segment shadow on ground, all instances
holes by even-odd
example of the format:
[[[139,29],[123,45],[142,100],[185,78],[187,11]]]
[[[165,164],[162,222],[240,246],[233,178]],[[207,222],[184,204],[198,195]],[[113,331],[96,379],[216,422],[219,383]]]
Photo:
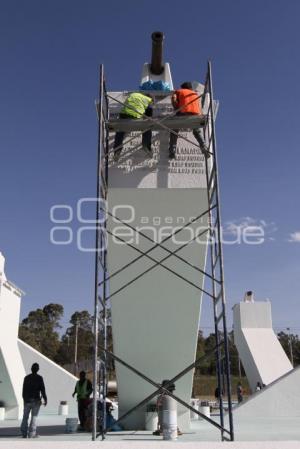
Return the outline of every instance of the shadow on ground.
[[[66,433],[65,430],[65,425],[56,425],[54,426],[38,426],[38,434],[41,436],[47,436],[62,435]],[[0,431],[0,439],[3,438],[8,438],[10,437],[12,438],[21,437],[20,427],[8,427],[6,428],[1,428]]]

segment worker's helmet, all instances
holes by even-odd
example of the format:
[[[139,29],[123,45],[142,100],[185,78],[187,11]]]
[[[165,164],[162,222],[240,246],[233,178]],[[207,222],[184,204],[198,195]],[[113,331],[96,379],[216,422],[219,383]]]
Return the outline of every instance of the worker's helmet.
[[[192,83],[189,81],[187,81],[181,84],[181,86],[182,89],[190,89],[192,90],[193,88]]]
[[[171,383],[171,385],[169,380],[163,380],[162,383],[162,387],[165,387],[166,385],[166,389],[170,392],[172,393],[175,389],[175,384],[173,383]]]

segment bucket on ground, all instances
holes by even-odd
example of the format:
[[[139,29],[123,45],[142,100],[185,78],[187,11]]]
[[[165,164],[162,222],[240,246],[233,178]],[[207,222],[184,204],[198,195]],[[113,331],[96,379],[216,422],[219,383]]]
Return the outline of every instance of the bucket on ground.
[[[199,400],[200,399],[192,398],[190,402],[191,407],[192,407],[197,410],[199,410]],[[199,419],[199,415],[191,410],[190,411],[190,418],[193,420]]]
[[[201,401],[200,404],[199,408],[199,412],[200,412],[204,415],[208,417],[210,417],[210,409],[209,402],[207,401]],[[199,417],[200,419],[202,418],[200,417]]]
[[[66,433],[76,433],[77,431],[78,422],[78,418],[66,418],[65,425],[66,423]]]
[[[67,401],[61,401],[58,408],[58,414],[60,415],[67,416],[68,414],[69,407],[68,406]]]
[[[173,398],[168,395],[163,395],[162,402],[163,433],[163,440],[176,440],[178,435],[177,434],[177,402]]]
[[[158,417],[157,408],[156,404],[148,404],[146,408],[145,419],[145,430],[152,431],[153,431],[157,430],[158,426]]]

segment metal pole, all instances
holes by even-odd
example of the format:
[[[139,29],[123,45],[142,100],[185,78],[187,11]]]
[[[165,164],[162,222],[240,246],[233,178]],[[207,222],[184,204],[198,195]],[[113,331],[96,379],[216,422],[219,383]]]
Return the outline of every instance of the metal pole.
[[[209,236],[210,260],[212,280],[211,282],[213,298],[213,303],[214,325],[216,344],[217,348],[216,355],[216,367],[217,383],[219,394],[219,402],[220,418],[220,422],[222,429],[224,428],[223,392],[223,384],[221,374],[222,367],[221,364],[220,336],[219,334],[217,314],[216,285],[215,278],[215,261],[213,243],[214,236],[213,223],[213,215],[211,210],[209,209],[208,217],[210,230]],[[207,191],[208,206],[210,209],[210,203],[214,198],[210,197],[209,188],[209,168],[207,158],[205,162],[206,169]],[[209,109],[211,109],[212,98],[210,90],[208,90],[209,96],[208,120],[207,124],[208,128],[208,138],[210,135],[210,129],[212,118],[209,114]],[[223,438],[223,429],[221,431],[222,440]],[[211,88],[209,84],[208,89]],[[213,161],[215,164],[217,163]],[[209,71],[208,74],[209,77]]]
[[[288,338],[290,354],[290,360],[293,367],[294,367],[294,361],[293,354],[292,341],[290,332],[290,328],[289,327],[285,329],[288,331]]]
[[[239,355],[238,358],[238,368],[239,374],[239,378],[240,380],[242,376],[241,375],[241,361]]]
[[[106,439],[105,438],[106,426],[106,406],[107,384],[107,356],[106,352],[107,348],[107,315],[106,292],[106,282],[105,280],[103,286],[103,342],[104,350],[102,354],[103,367],[102,368],[102,397],[103,401],[102,418],[102,440]],[[106,266],[106,254],[104,257],[104,267]],[[106,276],[106,269],[104,268],[104,281]]]
[[[107,307],[107,244],[106,240],[107,236],[102,234],[104,245],[103,252],[103,292],[102,299],[103,313],[102,317],[103,333],[103,344],[104,350],[102,354],[102,397],[103,401],[102,418],[102,440],[106,439],[105,438],[106,428],[106,419],[107,415],[106,410],[107,382],[108,384],[107,373],[107,353],[106,353],[108,344],[107,337],[108,314]],[[109,140],[109,136],[107,132],[105,134],[105,145],[104,154],[102,154],[102,160],[105,164],[105,171],[104,175],[106,188],[104,194],[104,198],[107,202],[108,174],[108,158]],[[105,83],[104,77],[103,76],[102,95],[103,101],[105,96],[105,105],[106,115],[105,119],[108,123],[109,115],[109,106],[106,92]],[[104,224],[106,231],[106,220]]]
[[[215,175],[217,206],[217,213],[219,218],[217,224],[218,234],[218,238],[220,265],[220,277],[222,282],[221,287],[221,292],[223,315],[224,346],[225,357],[226,377],[227,388],[228,404],[229,426],[230,424],[231,439],[233,442],[234,438],[233,420],[232,413],[231,391],[230,376],[230,366],[229,355],[228,340],[225,308],[225,297],[224,276],[223,255],[221,239],[221,234],[220,205],[219,200],[220,196],[219,191],[218,176],[217,172],[218,168],[216,145],[215,124],[213,106],[213,95],[212,78],[211,61],[209,61],[208,66],[209,82],[209,86],[211,106],[211,112],[212,118],[211,122],[212,130],[212,138],[213,150],[215,162],[215,169],[216,173]]]
[[[77,367],[78,349],[78,330],[79,324],[78,320],[76,320],[75,327],[75,340],[74,357],[74,367],[75,375],[76,377],[78,373],[76,372],[78,371]]]
[[[101,160],[102,146],[101,142],[102,138],[103,116],[102,112],[103,106],[103,91],[104,69],[103,65],[101,63],[100,70],[99,93],[99,109],[98,132],[97,164],[97,193],[96,215],[95,258],[95,272],[94,295],[94,347],[93,370],[93,421],[92,440],[95,441],[97,436],[97,398],[98,376],[98,341],[99,325],[98,321],[99,317],[99,303],[98,290],[99,278],[98,280],[99,272],[99,252],[101,248],[99,248],[99,243],[101,232],[99,228],[100,206],[101,180]]]

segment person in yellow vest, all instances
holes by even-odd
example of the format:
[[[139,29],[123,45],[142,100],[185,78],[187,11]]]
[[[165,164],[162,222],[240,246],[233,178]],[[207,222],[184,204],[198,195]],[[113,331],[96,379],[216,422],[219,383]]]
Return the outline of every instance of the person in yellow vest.
[[[139,119],[146,115],[150,117],[152,116],[152,109],[151,104],[153,101],[150,95],[143,93],[138,92],[134,92],[129,95],[125,101],[124,105],[119,115],[119,119]],[[114,148],[114,161],[118,161],[120,157],[122,151],[122,147],[124,139],[126,133],[123,131],[119,131],[115,133]],[[151,145],[152,133],[150,129],[142,134],[142,146],[144,150],[148,155],[152,157],[152,152]]]
[[[193,89],[191,82],[185,82],[181,84],[181,88],[175,91],[172,97],[172,104],[175,110],[177,110],[176,115],[179,116],[198,115],[202,115],[202,110],[199,99],[199,95]],[[178,135],[179,130],[173,129],[174,133],[170,133],[169,150],[169,158],[173,160],[176,156],[176,150]],[[203,138],[201,129],[194,129],[193,134],[197,141],[203,154],[207,157],[211,156],[210,155]]]
[[[75,389],[72,395],[73,397],[77,394],[78,410],[78,415],[80,423],[80,429],[83,430],[85,425],[86,415],[86,411],[90,396],[93,390],[92,384],[86,377],[85,371],[81,371],[79,376],[79,380],[76,382]]]

